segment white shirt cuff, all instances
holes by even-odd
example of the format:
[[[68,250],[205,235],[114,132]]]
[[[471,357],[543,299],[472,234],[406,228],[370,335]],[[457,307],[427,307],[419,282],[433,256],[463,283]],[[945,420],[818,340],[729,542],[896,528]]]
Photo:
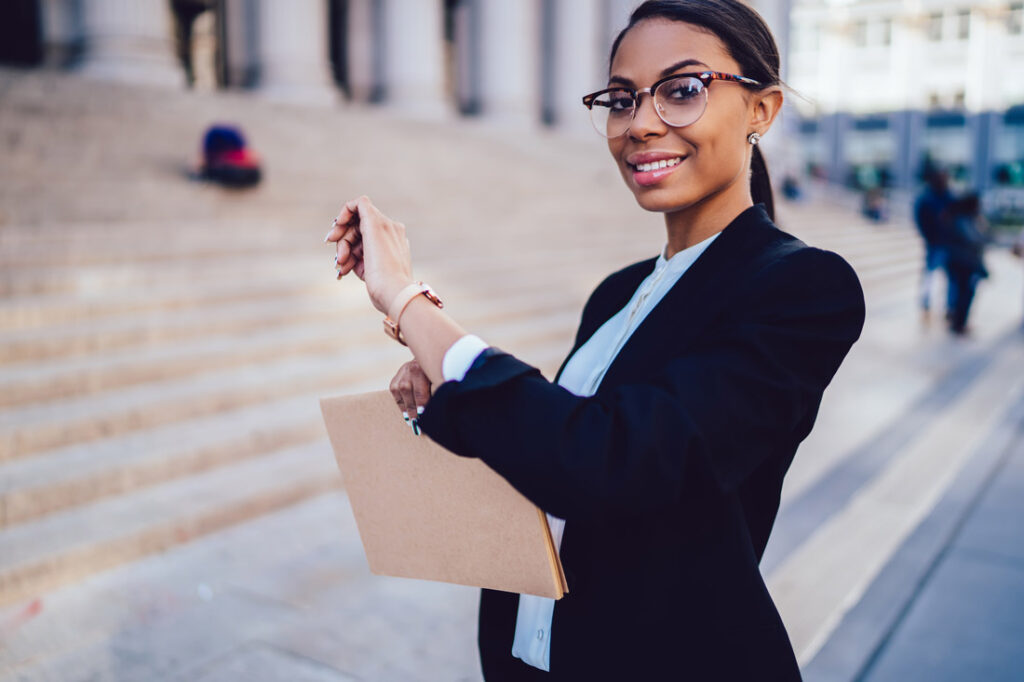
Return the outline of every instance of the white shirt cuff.
[[[442,371],[445,381],[461,381],[481,352],[489,346],[478,336],[467,334],[462,337],[452,344],[445,354],[442,363]]]

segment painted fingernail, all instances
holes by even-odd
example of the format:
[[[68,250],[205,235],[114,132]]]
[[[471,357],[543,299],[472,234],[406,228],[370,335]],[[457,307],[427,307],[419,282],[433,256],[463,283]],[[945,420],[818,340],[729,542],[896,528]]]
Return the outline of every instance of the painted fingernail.
[[[324,242],[325,243],[327,243],[329,240],[330,235],[333,230],[333,228],[325,235]]]
[[[402,415],[403,417],[406,422],[409,422],[409,419],[408,412],[404,411],[403,410]]]
[[[417,413],[418,415],[422,415],[425,410],[425,407],[421,406],[417,406]]]
[[[343,275],[343,274],[339,271],[337,275],[336,280],[338,280],[342,279]]]
[[[414,434],[414,435],[419,436],[421,433],[421,431],[417,420],[413,419],[411,425],[412,423],[412,427]]]

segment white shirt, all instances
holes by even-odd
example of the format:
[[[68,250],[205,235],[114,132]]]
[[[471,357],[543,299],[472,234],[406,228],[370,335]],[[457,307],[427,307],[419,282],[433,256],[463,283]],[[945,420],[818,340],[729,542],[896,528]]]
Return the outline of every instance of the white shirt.
[[[608,369],[629,338],[650,312],[720,233],[675,254],[671,259],[665,259],[663,250],[656,262],[654,270],[639,286],[628,304],[599,328],[571,357],[559,378],[558,384],[578,396],[593,396]],[[524,594],[520,595],[512,654],[532,666],[549,672],[551,626],[555,603],[553,599]],[[475,359],[488,345],[478,337],[468,334],[455,342],[444,355],[442,370],[445,380],[462,380]],[[560,550],[565,521],[548,514],[547,519],[556,548]]]

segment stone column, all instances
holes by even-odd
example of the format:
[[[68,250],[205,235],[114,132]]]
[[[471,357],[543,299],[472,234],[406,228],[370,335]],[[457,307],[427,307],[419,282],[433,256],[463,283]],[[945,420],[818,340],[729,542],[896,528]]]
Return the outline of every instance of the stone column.
[[[628,23],[630,15],[635,5],[640,4],[635,0],[597,0],[599,12],[601,13],[601,35],[599,39],[599,44],[603,45],[606,52],[610,49],[612,43],[619,33]]]
[[[852,125],[852,117],[847,113],[838,112],[822,117],[819,128],[823,137],[826,153],[826,165],[830,182],[841,185],[846,183],[848,168],[845,145],[850,136]]]
[[[753,0],[749,3],[763,18],[771,31],[779,48],[781,77],[785,79],[788,74],[788,62],[792,5],[792,0]]]
[[[1009,103],[1003,100],[1004,89],[1003,81],[1012,69],[1006,69],[1006,62],[1009,52],[1008,48],[1007,22],[1008,18],[1007,13],[984,7],[976,7],[971,14],[966,75],[965,102],[967,109],[976,112],[1001,110]]]
[[[81,72],[90,76],[130,82],[169,86],[183,86],[185,81],[184,72],[176,60],[173,39],[172,20],[169,5],[165,0],[83,0],[82,11],[84,53],[80,68]]]
[[[447,115],[453,108],[445,78],[445,59],[443,27],[443,0],[384,0],[384,57],[383,61],[385,100],[389,105],[407,115],[433,117]]]
[[[571,134],[593,135],[593,131],[587,110],[582,103],[582,96],[604,87],[607,80],[607,53],[610,45],[604,45],[601,8],[592,0],[555,0],[554,17],[555,38],[553,48],[554,63],[547,67],[553,69],[553,106],[556,125],[562,130]]]
[[[907,109],[890,114],[890,129],[895,138],[896,154],[894,162],[894,183],[896,187],[912,191],[916,188],[918,180],[917,175],[921,160],[923,135],[925,124],[925,117],[922,111]]]
[[[349,94],[354,101],[363,102],[372,102],[382,99],[384,86],[383,69],[383,0],[349,0],[348,7],[346,45],[348,68],[348,82]]]
[[[480,96],[482,113],[492,120],[505,125],[529,128],[539,122],[541,97],[539,64],[540,46],[539,6],[537,0],[480,0],[481,58]]]
[[[223,77],[226,87],[252,87],[258,80],[258,8],[252,0],[221,0],[220,37],[223,42],[222,50],[223,66]]]
[[[51,66],[62,67],[72,62],[81,50],[83,40],[81,3],[76,0],[42,0],[40,6],[42,25],[44,61]]]
[[[457,108],[461,114],[474,115],[480,113],[480,71],[479,54],[481,42],[478,1],[464,0],[456,5],[452,19],[453,27],[453,55],[454,95]]]
[[[259,4],[258,25],[258,67],[260,92],[271,98],[328,104],[337,101],[338,95],[330,74],[327,40],[328,34],[328,20],[326,0],[261,0]]]

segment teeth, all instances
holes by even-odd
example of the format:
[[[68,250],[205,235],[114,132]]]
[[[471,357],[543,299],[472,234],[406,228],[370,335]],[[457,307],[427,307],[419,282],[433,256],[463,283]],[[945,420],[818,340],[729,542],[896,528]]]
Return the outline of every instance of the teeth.
[[[641,172],[647,172],[677,165],[682,161],[682,157],[677,157],[670,159],[665,159],[648,163],[638,164],[634,167]]]

